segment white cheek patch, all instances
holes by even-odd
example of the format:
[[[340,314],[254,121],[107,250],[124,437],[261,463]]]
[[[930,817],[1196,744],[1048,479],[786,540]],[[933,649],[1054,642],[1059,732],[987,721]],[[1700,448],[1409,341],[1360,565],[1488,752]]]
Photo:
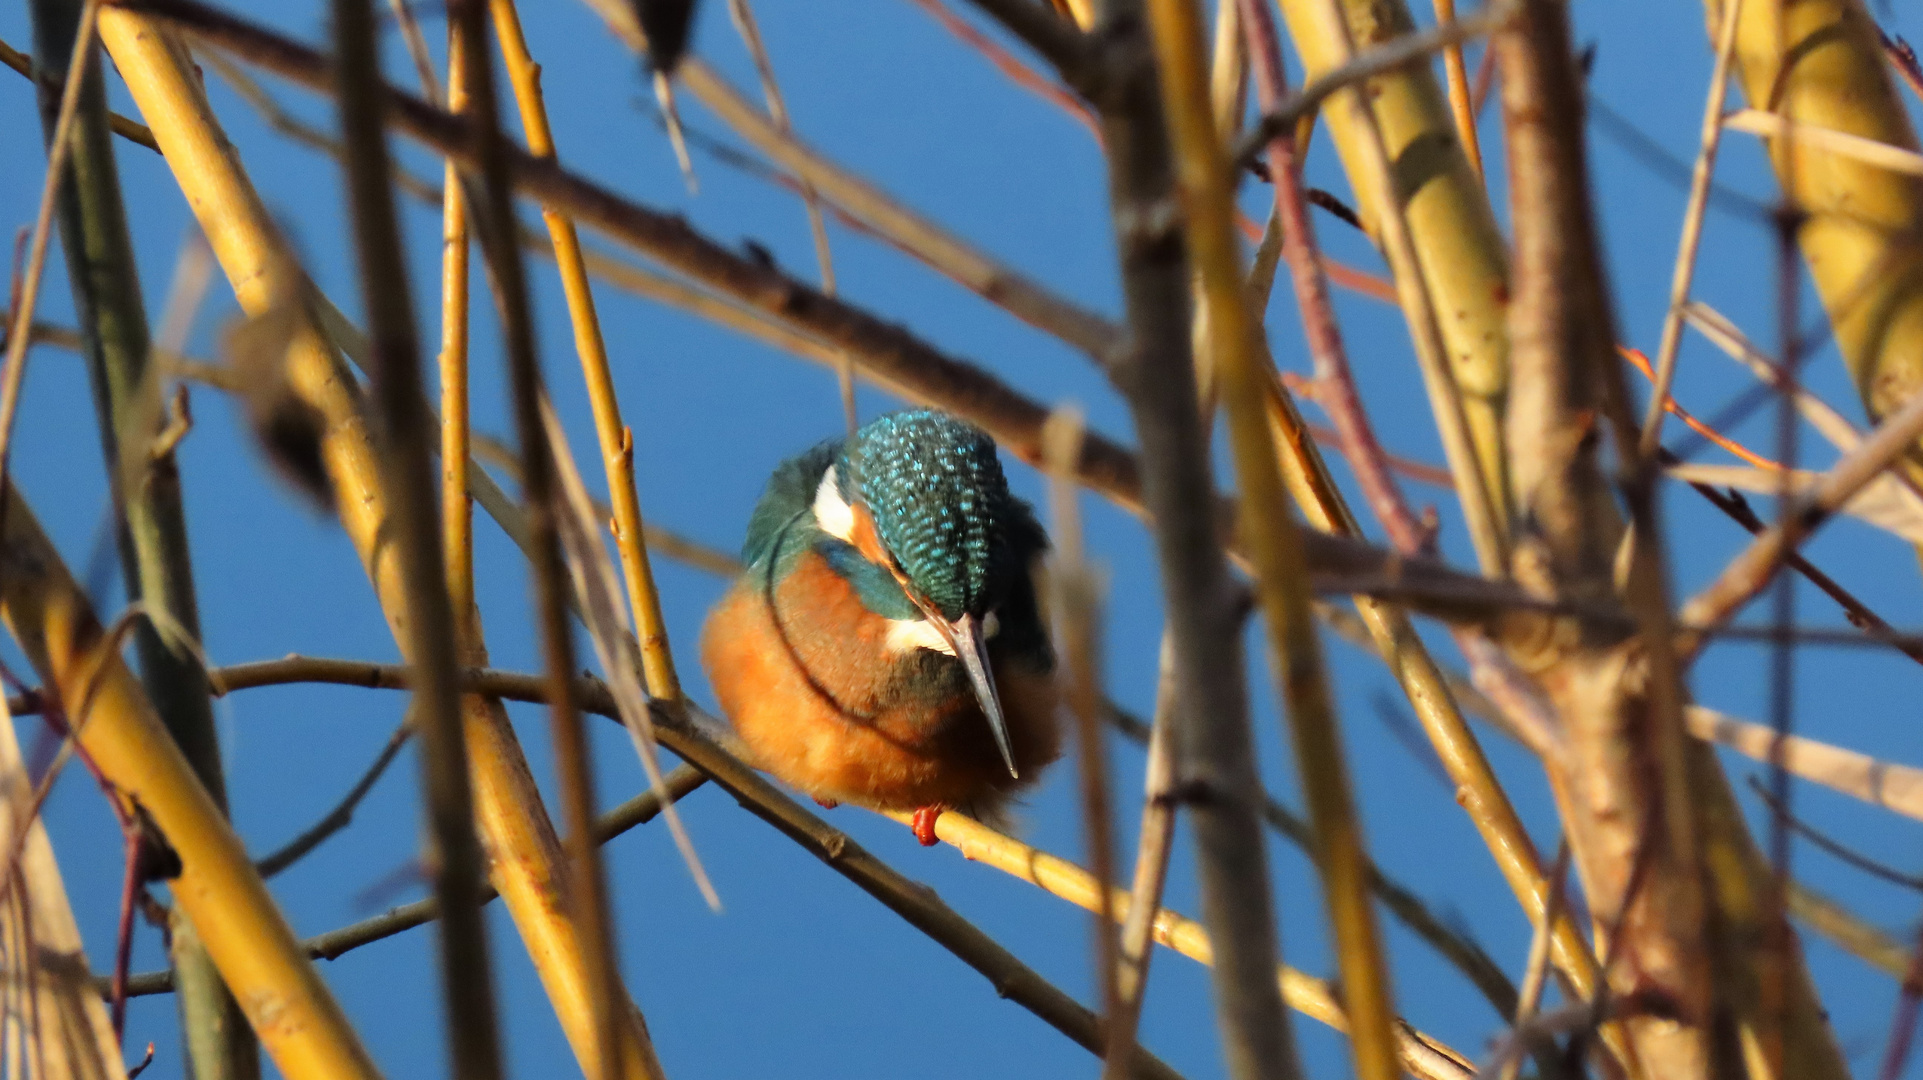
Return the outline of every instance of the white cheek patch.
[[[955,655],[953,646],[933,623],[925,619],[911,620],[890,620],[886,641],[887,648],[892,652],[903,653],[916,649],[925,649],[951,656]],[[991,611],[983,621],[983,633],[986,638],[992,638],[1000,631],[999,617]]]
[[[933,624],[925,619],[889,620],[886,644],[890,652],[904,653],[917,649],[924,649],[954,656],[954,648]]]
[[[821,529],[830,535],[845,542],[851,543],[855,524],[853,509],[839,494],[836,469],[831,465],[825,473],[815,495],[813,512]]]

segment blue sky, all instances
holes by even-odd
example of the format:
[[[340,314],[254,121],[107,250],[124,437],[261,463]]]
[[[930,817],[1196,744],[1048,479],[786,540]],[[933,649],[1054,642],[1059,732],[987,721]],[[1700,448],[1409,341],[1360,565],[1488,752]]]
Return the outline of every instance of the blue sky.
[[[607,847],[624,973],[675,1080],[767,1073],[789,1077],[1096,1076],[1094,1059],[994,992],[980,977],[718,792],[704,788],[682,805],[726,909],[709,913],[659,827],[641,828]],[[1097,311],[1120,314],[1102,161],[1085,128],[1011,84],[903,0],[847,0],[831,5],[765,2],[757,9],[797,127],[817,147],[1005,261]],[[773,464],[841,426],[831,374],[657,304],[598,289],[648,520],[730,551]],[[347,539],[273,481],[218,393],[194,390],[196,427],[180,451],[208,652],[219,664],[306,653],[393,660],[396,651]],[[759,242],[795,273],[811,278],[814,261],[803,212],[791,196],[698,154],[699,195],[684,187],[633,61],[581,4],[551,1],[523,11],[564,162],[652,206],[675,209],[722,242]],[[1472,931],[1502,966],[1520,972],[1529,930],[1445,784],[1385,726],[1375,702],[1396,688],[1373,658],[1335,641],[1328,648],[1372,849],[1383,867]],[[218,704],[235,820],[250,847],[265,852],[304,828],[349,786],[401,718],[399,695],[309,686],[247,691]],[[842,293],[1048,402],[1080,402],[1100,431],[1132,442],[1126,409],[1085,359],[889,248],[831,225]],[[1597,46],[1593,92],[1675,157],[1692,157],[1711,58],[1695,5],[1578,2],[1578,37]],[[855,809],[828,819],[943,897],[1052,980],[1088,999],[1088,924],[1082,912]],[[12,467],[72,566],[95,560],[107,497],[84,370],[74,357],[44,347],[33,354]],[[421,894],[392,883],[416,852],[420,822],[411,752],[374,791],[351,828],[275,882],[298,933],[315,934]],[[1685,194],[1679,184],[1592,128],[1592,158],[1622,337],[1654,351]],[[350,314],[358,310],[338,172],[328,159],[278,138],[210,73],[215,104],[254,179],[323,288]],[[418,930],[321,966],[388,1076],[431,1075],[445,1067],[430,935]],[[1798,664],[1798,730],[1901,762],[1923,761],[1910,661],[1834,648],[1807,652]],[[1151,547],[1133,518],[1088,498],[1089,541],[1108,576],[1107,678],[1114,697],[1147,712],[1161,617]],[[1384,441],[1409,457],[1442,460],[1399,315],[1374,301],[1345,294],[1338,301],[1352,357]],[[102,966],[112,944],[121,850],[100,796],[77,771],[58,788],[47,814],[87,943]],[[1697,290],[1764,342],[1772,340],[1772,245],[1764,224],[1712,210]],[[1222,1075],[1205,970],[1166,953],[1156,959],[1142,1038],[1189,1078]],[[1389,922],[1402,1012],[1419,1027],[1476,1056],[1500,1021],[1457,975]],[[510,925],[497,908],[491,922],[506,1043],[515,1076],[568,1075],[571,1057]],[[1900,626],[1919,622],[1918,564],[1902,542],[1845,521],[1812,545],[1818,561]],[[191,215],[157,155],[118,145],[150,312],[156,314]],[[1856,1068],[1873,1068],[1894,1000],[1894,982],[1817,941],[1809,958]],[[485,520],[477,529],[481,601],[496,665],[536,667],[522,558]],[[0,179],[0,225],[30,225],[44,165],[29,85],[14,78],[0,94],[0,139],[18,149]],[[596,457],[558,286],[547,264],[531,263],[544,363],[584,464]],[[1277,843],[1272,862],[1287,960],[1321,975],[1330,969],[1315,880],[1297,851]],[[1742,545],[1743,534],[1684,490],[1668,500],[1677,591],[1687,595]],[[1806,787],[1796,803],[1808,818],[1900,868],[1918,864],[1915,824]],[[1743,717],[1767,717],[1762,649],[1715,646],[1691,674],[1696,700]],[[1796,870],[1880,925],[1904,933],[1919,900],[1800,845]],[[665,561],[657,565],[671,631],[692,693],[711,703],[692,645],[721,581]],[[1053,769],[1024,815],[1027,838],[1065,856],[1080,850],[1070,763]],[[1687,341],[1677,396],[1703,416],[1749,389],[1745,377],[1698,339]],[[1492,734],[1489,751],[1540,841],[1553,848],[1553,811],[1534,761]],[[474,411],[480,431],[510,431],[491,314],[477,303]],[[1250,663],[1264,778],[1290,804],[1296,788],[1264,664]],[[406,221],[424,340],[434,341],[438,217],[408,203]],[[150,997],[132,1005],[128,1044],[159,1043],[152,1078],[182,1075],[171,1000]],[[696,29],[696,51],[747,88],[754,75],[719,3],[709,0]],[[596,736],[602,794],[612,804],[643,783],[626,739],[610,728]],[[1766,201],[1775,186],[1752,139],[1732,134],[1718,179]],[[1312,1076],[1345,1074],[1343,1042],[1313,1022],[1296,1022]],[[238,308],[218,281],[196,326],[190,349],[209,356]],[[258,15],[306,41],[325,41],[324,5],[302,1]],[[1809,383],[1854,419],[1861,413],[1830,349],[1809,364]],[[1268,322],[1279,363],[1308,368],[1286,289]],[[512,709],[538,778],[553,778],[543,715]],[[1380,268],[1363,237],[1323,216],[1319,235],[1345,261]],[[55,252],[41,317],[71,323],[73,309]],[[291,110],[324,127],[334,122],[326,101],[268,82]],[[1347,194],[1327,138],[1316,140],[1310,182]],[[23,4],[0,6],[0,37],[22,49],[31,41]],[[1112,757],[1123,794],[1138,792],[1141,754],[1118,743]],[[1179,851],[1170,906],[1196,911],[1192,866]],[[1445,551],[1467,563],[1461,519],[1443,506]],[[1923,37],[1923,20],[1905,8],[1878,13],[1892,31]],[[1825,600],[1802,596],[1806,621],[1842,624]],[[136,969],[162,962],[157,936],[141,932]],[[399,157],[418,174],[438,176],[438,163],[407,146]],[[1736,432],[1761,448],[1770,445],[1766,417]],[[1017,491],[1039,501],[1038,477],[1012,466]],[[687,102],[690,125],[726,137],[718,122]],[[865,417],[897,403],[864,389]],[[396,47],[389,77],[413,82]],[[1132,846],[1136,805],[1119,822]]]

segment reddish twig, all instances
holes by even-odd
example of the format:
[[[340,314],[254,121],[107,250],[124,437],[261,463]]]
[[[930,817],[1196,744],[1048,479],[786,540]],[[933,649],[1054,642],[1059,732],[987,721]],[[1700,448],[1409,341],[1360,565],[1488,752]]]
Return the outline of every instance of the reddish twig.
[[[131,827],[123,814],[122,822],[125,859],[110,996],[111,1025],[117,1043],[123,1041],[127,1002],[127,992],[137,900],[146,876],[146,843],[137,827]]]
[[[1015,84],[1063,110],[1087,127],[1099,144],[1101,140],[1099,121],[1091,107],[1070,90],[1022,62],[992,38],[953,12],[940,0],[912,0],[948,32],[978,52],[998,70]]]
[[[1710,442],[1758,468],[1770,471],[1781,471],[1783,467],[1778,463],[1758,455],[1720,433],[1675,402],[1673,396],[1664,394],[1664,407],[1667,412],[1678,417],[1684,424]],[[1639,350],[1625,345],[1617,345],[1619,353],[1647,378],[1654,382],[1657,375],[1648,357]]]

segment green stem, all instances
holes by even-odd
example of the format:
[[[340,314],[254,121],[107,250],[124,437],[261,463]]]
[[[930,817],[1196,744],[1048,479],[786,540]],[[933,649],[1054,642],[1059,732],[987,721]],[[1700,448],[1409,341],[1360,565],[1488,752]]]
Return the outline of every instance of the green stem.
[[[216,803],[226,808],[225,787],[207,682],[191,650],[178,642],[171,648],[155,623],[199,640],[199,624],[177,466],[171,451],[149,462],[142,446],[135,446],[143,466],[128,485],[121,449],[124,439],[151,441],[158,389],[150,380],[148,327],[115,163],[101,64],[92,64],[81,91],[66,180],[59,201],[60,228],[99,418],[101,436],[118,518],[117,537],[129,598],[140,600],[154,616],[137,629],[134,640],[146,689],[167,727]],[[257,1080],[260,1074],[257,1040],[189,925],[177,918],[170,934],[171,958],[180,992],[179,1008],[188,1057],[195,1080]],[[32,4],[38,57],[70,56],[80,17],[81,0],[37,0]],[[42,69],[39,76],[44,124],[50,139],[59,89]]]

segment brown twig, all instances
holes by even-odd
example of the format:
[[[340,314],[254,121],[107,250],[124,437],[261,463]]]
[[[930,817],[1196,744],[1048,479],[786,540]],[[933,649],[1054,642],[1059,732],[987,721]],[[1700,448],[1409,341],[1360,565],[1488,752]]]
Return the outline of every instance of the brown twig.
[[[1045,430],[1045,452],[1050,468],[1051,537],[1054,554],[1048,577],[1054,594],[1051,604],[1062,667],[1063,700],[1075,722],[1084,842],[1105,898],[1095,914],[1094,951],[1098,995],[1109,1036],[1104,1054],[1104,1076],[1110,1080],[1126,1079],[1134,1046],[1132,1026],[1116,1022],[1121,1010],[1120,962],[1114,916],[1106,900],[1115,878],[1114,832],[1106,744],[1101,732],[1103,706],[1097,586],[1085,561],[1080,515],[1076,502],[1081,490],[1073,478],[1073,464],[1079,457],[1083,424],[1079,409],[1058,409]]]
[[[1652,379],[1654,386],[1650,403],[1644,416],[1640,457],[1651,458],[1660,444],[1664,410],[1668,408],[1684,322],[1684,312],[1691,289],[1722,129],[1723,108],[1727,93],[1742,0],[1730,0],[1723,12],[1715,63],[1701,127],[1700,148],[1691,176],[1690,187],[1671,285],[1668,310],[1665,315]]]
[[[1871,858],[1843,844],[1798,817],[1771,792],[1770,787],[1751,777],[1746,778],[1748,786],[1772,814],[1782,822],[1783,827],[1805,838],[1817,847],[1849,865],[1887,882],[1915,891],[1923,892],[1923,877],[1904,873]],[[1779,762],[1769,762],[1774,767],[1782,767]]]
[[[412,734],[413,727],[405,718],[397,727],[369,767],[335,806],[314,824],[281,847],[255,861],[257,872],[264,878],[271,878],[291,866],[351,823],[355,811],[395,758]]]
[[[432,420],[425,414],[419,345],[398,217],[390,187],[376,21],[371,0],[335,0],[333,7],[339,101],[350,207],[374,359],[371,402],[386,442],[385,469],[392,494],[407,610],[405,651],[418,674],[413,714],[420,734],[422,774],[428,824],[425,857],[443,916],[439,949],[453,1074],[462,1080],[492,1080],[502,1074],[487,935],[479,901],[486,869],[474,826],[474,811],[456,672],[460,661],[458,632],[448,592],[431,466]]]
[[[769,117],[784,135],[793,138],[792,125],[776,79],[772,63],[763,41],[749,0],[729,0],[730,15],[753,60],[761,83]],[[803,174],[795,178],[805,206],[824,295],[832,297],[837,294],[836,276],[819,194],[813,182]],[[859,426],[852,359],[843,354],[836,368],[847,434],[852,439]]]
[[[27,347],[42,280],[58,195],[67,173],[67,162],[74,144],[73,132],[86,71],[96,51],[94,37],[101,0],[84,0],[51,135],[47,141],[48,164],[24,269],[18,280],[16,297],[9,313],[9,332],[0,387],[0,478],[7,476],[11,438],[24,379]]]
[[[1106,710],[1112,725],[1136,737],[1147,749],[1141,828],[1127,908],[1117,944],[1117,1007],[1110,1018],[1110,1061],[1115,1060],[1114,1049],[1124,1043],[1134,1045],[1153,953],[1153,913],[1160,909],[1174,844],[1176,824],[1175,774],[1172,741],[1175,702],[1172,647],[1165,632],[1160,650],[1158,685],[1152,731],[1129,716],[1136,729],[1132,733],[1118,721],[1126,715],[1111,705]]]
[[[582,938],[580,961],[592,1036],[587,1072],[595,1080],[614,1080],[624,1074],[616,1010],[619,993],[607,897],[598,846],[593,843],[594,777],[574,687],[575,658],[559,538],[555,466],[542,415],[544,391],[520,251],[511,189],[509,148],[500,126],[488,32],[488,10],[479,0],[464,0],[449,12],[469,62],[470,120],[466,130],[467,158],[477,173],[479,203],[471,209],[495,288],[512,405],[523,464],[526,518],[536,617],[546,665],[548,710],[562,792],[569,880],[565,903]]]
[[[115,112],[109,114],[109,122],[113,133],[155,152],[160,151],[150,130],[146,126]],[[0,62],[30,80],[35,79],[32,58],[0,40]],[[54,73],[42,71],[40,81],[49,85],[57,96],[64,84],[56,81]]]
[[[438,903],[432,896],[304,940],[300,945],[311,958],[332,960],[361,947],[402,933],[438,919]],[[604,844],[659,815],[663,805],[657,793],[648,789],[601,815],[596,824],[597,842]],[[137,996],[173,992],[172,973],[164,970],[131,975],[127,994]],[[707,777],[691,766],[681,765],[668,774],[667,790],[671,799],[678,800],[707,782]],[[490,903],[500,895],[490,886],[483,890],[483,903]]]

